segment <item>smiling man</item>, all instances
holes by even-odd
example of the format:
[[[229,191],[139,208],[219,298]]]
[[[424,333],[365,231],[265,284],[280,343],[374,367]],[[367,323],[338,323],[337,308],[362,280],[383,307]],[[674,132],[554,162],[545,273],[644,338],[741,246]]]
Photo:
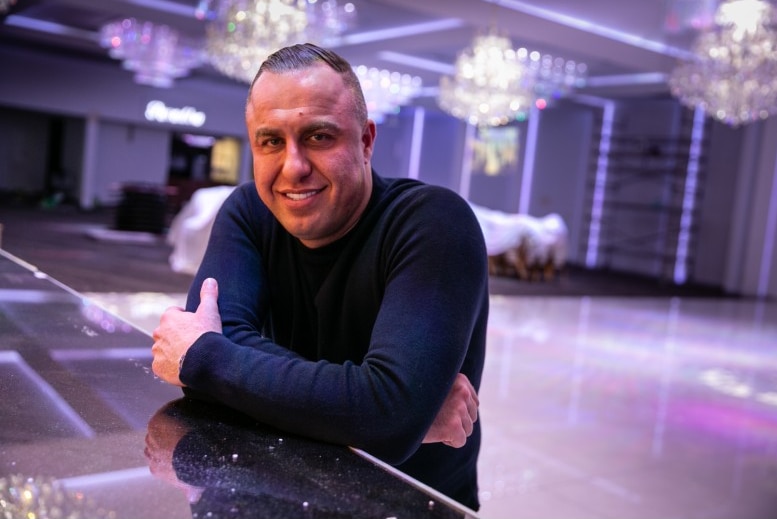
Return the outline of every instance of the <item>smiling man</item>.
[[[239,185],[223,205],[215,221],[207,250],[189,294],[186,309],[168,308],[154,333],[153,369],[164,381],[184,387],[185,394],[217,401],[288,432],[363,449],[473,509],[478,509],[476,464],[480,443],[477,393],[483,368],[488,307],[487,255],[480,227],[467,202],[449,190],[414,180],[382,178],[370,167],[377,127],[368,117],[361,86],[350,65],[335,53],[310,44],[282,48],[265,61],[250,88],[246,108],[246,123],[253,155],[254,182]]]

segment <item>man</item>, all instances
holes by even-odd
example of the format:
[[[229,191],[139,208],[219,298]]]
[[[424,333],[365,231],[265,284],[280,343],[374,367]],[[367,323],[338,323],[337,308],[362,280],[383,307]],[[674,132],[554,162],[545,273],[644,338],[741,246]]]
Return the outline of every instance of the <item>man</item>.
[[[476,465],[480,441],[477,394],[484,361],[488,303],[487,255],[480,227],[467,203],[452,191],[413,180],[380,178],[370,167],[377,126],[369,119],[360,85],[349,64],[335,53],[309,44],[286,47],[267,58],[250,87],[246,110],[246,123],[253,155],[254,184],[243,184],[225,201],[215,221],[207,250],[189,294],[186,310],[168,308],[154,333],[153,370],[164,381],[184,387],[186,394],[216,400],[281,429],[324,441],[361,448],[473,509],[478,509]]]

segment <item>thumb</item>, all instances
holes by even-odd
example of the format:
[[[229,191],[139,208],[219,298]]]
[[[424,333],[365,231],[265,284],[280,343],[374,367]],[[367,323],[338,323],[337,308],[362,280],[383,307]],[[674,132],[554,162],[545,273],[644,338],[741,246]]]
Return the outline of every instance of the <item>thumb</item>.
[[[203,281],[200,293],[200,303],[197,309],[196,313],[210,315],[218,315],[218,285],[216,280],[212,278],[208,278]]]

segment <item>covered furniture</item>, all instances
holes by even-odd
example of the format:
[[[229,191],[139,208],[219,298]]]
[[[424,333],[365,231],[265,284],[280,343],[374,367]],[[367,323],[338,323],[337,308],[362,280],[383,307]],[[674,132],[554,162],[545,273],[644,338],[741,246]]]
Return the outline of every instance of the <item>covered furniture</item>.
[[[174,247],[169,259],[170,267],[176,272],[194,274],[202,261],[215,217],[219,209],[224,201],[234,189],[234,186],[215,186],[196,190],[180,211],[173,219],[167,235],[167,242]]]
[[[492,275],[514,275],[524,280],[537,279],[550,279],[564,266],[567,256],[568,229],[562,217],[554,212],[539,218],[524,214],[503,212],[470,203],[483,232],[489,259],[489,270]]]

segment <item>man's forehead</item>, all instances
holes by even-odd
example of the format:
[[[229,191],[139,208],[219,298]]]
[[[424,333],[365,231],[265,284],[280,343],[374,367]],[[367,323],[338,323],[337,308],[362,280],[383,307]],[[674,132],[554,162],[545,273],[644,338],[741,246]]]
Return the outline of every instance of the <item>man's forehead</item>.
[[[248,103],[248,110],[264,110],[287,109],[298,107],[307,107],[315,110],[322,109],[331,110],[336,105],[348,102],[349,93],[336,72],[324,66],[327,71],[315,71],[308,69],[291,71],[278,74],[263,74],[254,85]]]

